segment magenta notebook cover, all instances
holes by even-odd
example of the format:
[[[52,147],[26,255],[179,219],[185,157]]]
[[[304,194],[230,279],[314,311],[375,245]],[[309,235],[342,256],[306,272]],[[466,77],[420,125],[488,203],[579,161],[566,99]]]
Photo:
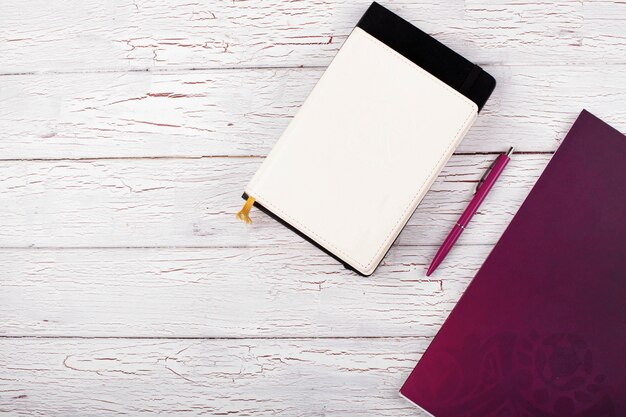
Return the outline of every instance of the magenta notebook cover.
[[[580,115],[507,229],[401,389],[402,395],[436,417],[595,417],[626,416],[626,137],[587,111],[583,111]]]

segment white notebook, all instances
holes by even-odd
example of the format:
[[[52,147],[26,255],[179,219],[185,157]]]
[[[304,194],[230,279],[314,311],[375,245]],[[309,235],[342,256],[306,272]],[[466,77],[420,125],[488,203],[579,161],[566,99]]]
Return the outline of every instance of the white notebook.
[[[373,3],[348,38],[303,105],[245,189],[244,198],[250,198],[244,218],[252,202],[306,237],[351,268],[364,275],[373,273],[474,121],[495,85],[493,78],[481,69],[380,5]]]

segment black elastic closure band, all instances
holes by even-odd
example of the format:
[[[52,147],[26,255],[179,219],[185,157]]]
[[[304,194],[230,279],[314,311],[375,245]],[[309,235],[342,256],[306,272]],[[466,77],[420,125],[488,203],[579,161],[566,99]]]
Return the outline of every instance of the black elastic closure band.
[[[473,69],[471,71],[468,75],[466,79],[460,88],[460,92],[465,95],[465,94],[469,93],[470,89],[471,89],[482,70],[478,65],[474,65]]]

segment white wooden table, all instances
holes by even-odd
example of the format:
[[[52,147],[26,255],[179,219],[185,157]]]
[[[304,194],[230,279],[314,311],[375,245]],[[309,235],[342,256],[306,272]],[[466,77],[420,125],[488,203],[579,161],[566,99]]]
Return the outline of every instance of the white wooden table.
[[[235,220],[243,188],[368,5],[365,0],[153,1],[4,1],[0,15],[0,406],[1,415],[109,415],[114,414],[316,416],[420,415],[396,393],[506,226],[581,109],[586,108],[626,132],[626,4],[617,1],[467,0],[390,0],[384,4],[486,68],[499,81],[495,93],[375,275],[362,279],[258,211],[251,227]],[[425,278],[425,266],[463,208],[484,168],[510,145],[519,151],[452,254],[432,278]]]

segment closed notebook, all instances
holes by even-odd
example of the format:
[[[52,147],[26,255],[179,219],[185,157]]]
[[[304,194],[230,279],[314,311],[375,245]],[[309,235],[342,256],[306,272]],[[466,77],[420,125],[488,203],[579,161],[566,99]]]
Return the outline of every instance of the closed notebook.
[[[475,119],[495,86],[495,80],[483,70],[388,10],[375,3],[370,6],[246,188],[244,198],[251,197],[242,213],[245,218],[252,202],[361,274],[368,275],[374,271]]]
[[[626,137],[588,112],[583,111],[503,235],[400,391],[404,396],[436,417],[609,417],[626,416]]]

